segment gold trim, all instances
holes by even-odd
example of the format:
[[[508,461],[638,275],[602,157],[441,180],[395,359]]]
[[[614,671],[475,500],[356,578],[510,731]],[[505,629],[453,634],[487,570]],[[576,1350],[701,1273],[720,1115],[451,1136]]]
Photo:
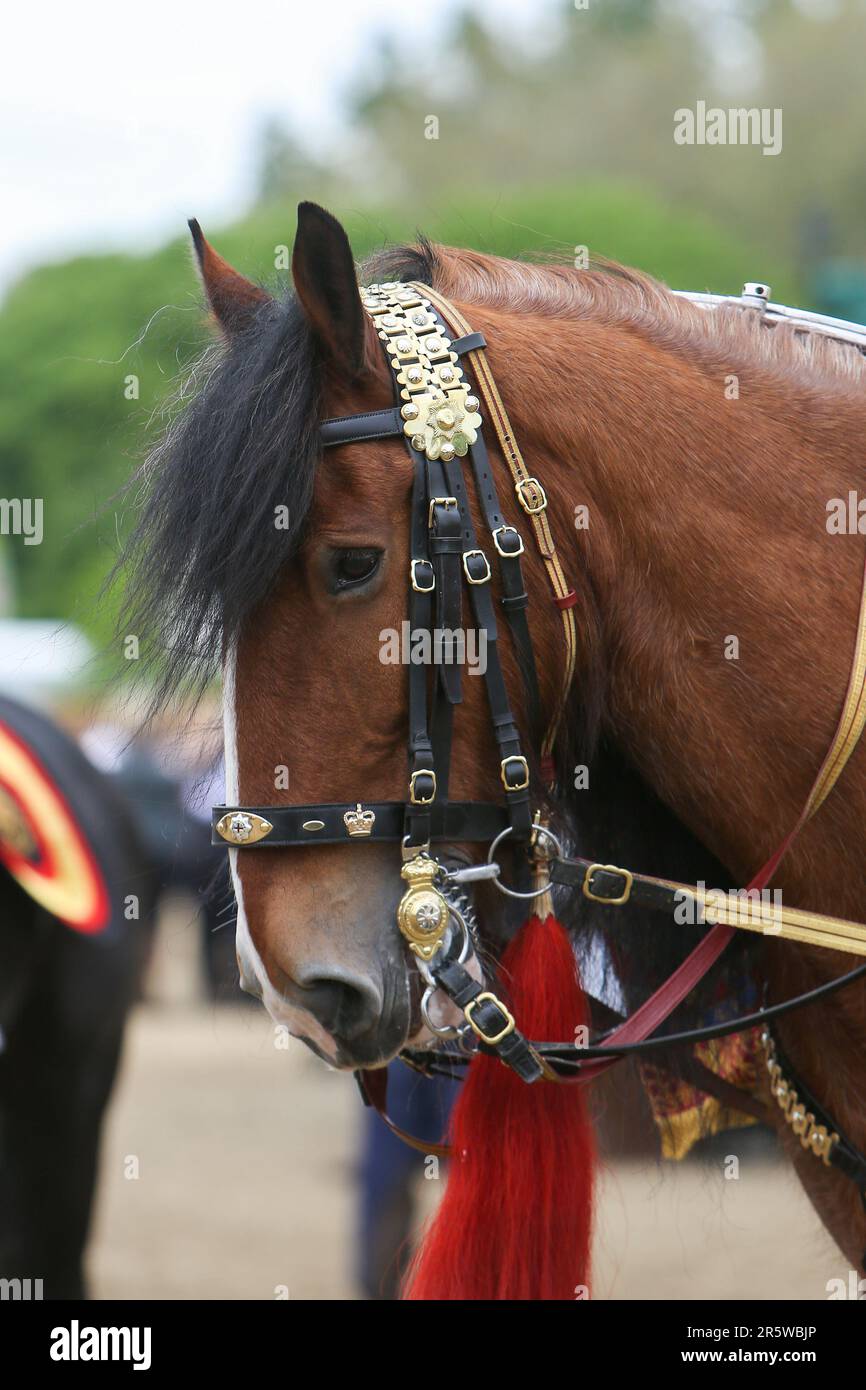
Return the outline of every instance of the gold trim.
[[[435,497],[430,500],[428,508],[428,530],[432,528],[433,522],[433,510],[436,505],[443,505],[447,508],[454,507],[455,509],[458,505],[457,499],[453,497]]]
[[[498,553],[505,558],[515,558],[524,553],[525,548],[522,536],[516,527],[507,524],[495,529],[492,533],[494,544]],[[517,536],[519,543],[518,549],[512,551],[505,551],[500,544],[498,537],[503,531],[511,531]]]
[[[840,919],[785,905],[768,904],[756,890],[756,897],[749,897],[746,892],[701,890],[695,886],[642,874],[641,880],[674,890],[685,899],[691,898],[710,924],[721,924],[802,943],[859,955],[866,956],[866,924]]]
[[[20,743],[12,731],[0,725],[0,778],[15,794],[52,859],[54,872],[48,877],[43,866],[18,857],[9,862],[4,854],[0,857],[25,892],[42,907],[71,926],[84,932],[99,930],[107,924],[108,913],[102,872],[72,811],[41,765],[37,755]],[[101,911],[103,919],[97,920]]]
[[[363,838],[371,836],[376,818],[375,813],[371,810],[365,809],[361,803],[356,803],[355,809],[344,813],[343,819],[349,836],[353,838]]]
[[[410,802],[415,805],[430,805],[435,799],[437,786],[435,770],[430,769],[419,769],[411,774],[409,782],[409,790]],[[417,797],[415,794],[415,780],[421,776],[429,776],[432,780],[432,794],[428,797]]]
[[[522,755],[511,755],[501,760],[500,767],[500,779],[506,792],[514,792],[526,789],[529,785],[530,781],[529,769],[527,759]],[[516,762],[522,764],[525,779],[517,785],[510,785],[507,780],[505,770],[506,764]]]
[[[226,813],[217,823],[215,828],[220,837],[230,844],[236,846],[247,846],[257,843],[270,834],[274,827],[270,822],[250,811],[236,809]]]
[[[490,564],[484,552],[480,548],[476,548],[463,553],[462,560],[463,568],[468,582],[473,585],[479,585],[490,582],[492,574]],[[486,571],[482,578],[474,578],[470,572],[468,561],[475,556],[480,556],[484,562]]]
[[[514,486],[521,506],[528,515],[533,516],[546,510],[548,502],[545,490],[539,480],[532,475],[519,480]]]
[[[424,286],[391,282],[361,289],[361,300],[386,350],[399,386],[404,433],[410,438],[413,448],[425,454],[428,459],[449,462],[456,457],[464,457],[476,440],[481,423],[478,399],[470,393],[458,354],[454,352],[446,330],[436,322]]]
[[[447,929],[450,915],[447,902],[435,886],[435,880],[439,870],[439,863],[422,850],[406,861],[401,870],[401,876],[408,886],[398,906],[397,913],[398,928],[408,943],[411,952],[428,962],[441,946]]]
[[[630,896],[633,883],[633,874],[629,870],[610,864],[592,863],[585,872],[582,888],[583,895],[593,901],[606,905],[621,905],[627,902]],[[621,895],[615,898],[603,897],[594,893],[591,887],[591,880],[593,873],[599,870],[613,872],[625,878],[625,887]]]
[[[817,1123],[815,1116],[802,1103],[791,1082],[786,1078],[778,1061],[775,1043],[769,1030],[765,1029],[761,1034],[760,1039],[770,1083],[770,1090],[780,1109],[788,1126],[798,1138],[802,1147],[811,1152],[829,1168],[831,1155],[840,1138],[835,1131],[829,1131],[825,1125]]]
[[[26,859],[34,860],[38,853],[38,844],[32,832],[23,809],[7,789],[0,784],[0,846],[7,845],[17,854]]]
[[[479,994],[464,1007],[464,1015],[475,1033],[484,1043],[490,1046],[494,1046],[515,1030],[515,1019],[501,1001],[492,992],[486,991]],[[473,1019],[472,1012],[476,1006],[486,1000],[492,1001],[505,1017],[507,1021],[505,1027],[497,1034],[493,1036],[486,1035]]]
[[[410,563],[410,580],[412,589],[416,592],[423,593],[433,592],[435,589],[435,572],[430,561],[422,559],[412,559]],[[430,566],[431,574],[431,583],[427,586],[420,585],[417,581],[416,576],[416,567],[420,565],[426,565]]]

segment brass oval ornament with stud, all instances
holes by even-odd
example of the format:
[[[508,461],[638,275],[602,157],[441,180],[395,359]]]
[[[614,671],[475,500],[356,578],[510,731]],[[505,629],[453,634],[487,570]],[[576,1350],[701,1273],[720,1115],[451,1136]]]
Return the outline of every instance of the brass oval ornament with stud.
[[[215,827],[218,835],[231,845],[252,845],[262,840],[273,831],[273,825],[265,819],[249,811],[236,811],[226,813],[217,823]]]
[[[410,950],[427,962],[441,946],[448,924],[449,908],[444,898],[434,885],[434,879],[439,867],[436,861],[421,853],[407,861],[401,869],[401,876],[408,886],[398,906],[397,917],[399,930],[409,944]]]

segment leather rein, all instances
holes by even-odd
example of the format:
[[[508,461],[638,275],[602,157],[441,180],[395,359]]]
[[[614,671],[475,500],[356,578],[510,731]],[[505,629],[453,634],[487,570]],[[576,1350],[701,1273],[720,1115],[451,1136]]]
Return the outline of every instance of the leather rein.
[[[805,1146],[855,1179],[866,1200],[866,1162],[787,1068],[770,1031],[771,1020],[818,1001],[866,976],[866,962],[825,985],[718,1025],[661,1035],[656,1032],[721,956],[738,928],[866,956],[866,925],[787,907],[769,910],[760,897],[790,846],[832,789],[866,725],[866,572],[849,684],[834,738],[801,814],[787,837],[742,893],[732,897],[568,855],[546,822],[530,810],[531,776],[503,676],[490,555],[497,559],[502,596],[498,606],[510,631],[526,694],[527,727],[535,734],[541,723],[538,677],[526,614],[528,601],[522,573],[523,536],[503,515],[482,431],[481,401],[545,570],[552,600],[560,614],[565,654],[559,697],[540,742],[538,803],[555,781],[552,751],[570,692],[576,659],[575,604],[579,601],[560,564],[549,520],[544,486],[527,468],[484,353],[486,341],[434,288],[416,282],[394,282],[361,289],[362,302],[383,345],[394,382],[394,407],[325,421],[319,429],[323,448],[401,436],[412,466],[409,586],[409,632],[441,638],[441,660],[428,678],[428,663],[409,662],[407,799],[403,802],[214,807],[211,841],[242,849],[342,843],[401,842],[405,888],[397,920],[426,985],[421,1014],[438,1038],[433,1048],[406,1048],[400,1058],[425,1074],[458,1076],[477,1049],[497,1056],[524,1080],[582,1085],[626,1055],[653,1055],[760,1025],[773,1094]],[[631,1015],[590,1045],[526,1040],[504,1002],[464,967],[472,942],[462,889],[484,878],[514,898],[546,898],[553,885],[577,890],[596,903],[614,908],[628,902],[670,915],[684,908],[711,928],[668,979]],[[452,802],[448,795],[454,706],[462,701],[458,643],[466,587],[476,627],[485,640],[487,697],[499,758],[500,803]],[[386,1108],[387,1071],[357,1073],[364,1100],[378,1109],[394,1132],[425,1153],[448,1152],[443,1146],[415,1140],[390,1121]],[[487,863],[454,870],[430,847],[445,842],[489,844]],[[427,1011],[436,990],[446,994],[466,1019],[458,1030],[438,1028]],[[506,888],[494,853],[505,840],[523,854],[516,861],[522,888]],[[467,455],[487,539],[483,549],[476,535],[462,464]],[[754,1114],[757,1103],[707,1070],[701,1089],[731,1092]],[[464,360],[472,368],[476,395],[463,373]]]

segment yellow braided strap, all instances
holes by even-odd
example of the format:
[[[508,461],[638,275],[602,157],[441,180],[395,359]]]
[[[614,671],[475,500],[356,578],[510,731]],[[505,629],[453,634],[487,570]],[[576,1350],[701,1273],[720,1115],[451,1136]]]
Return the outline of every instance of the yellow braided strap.
[[[467,355],[504,457],[511,473],[518,501],[532,523],[538,549],[544,564],[555,600],[567,600],[572,592],[559,561],[553,536],[546,513],[547,499],[543,486],[527,468],[483,349],[476,349]],[[566,649],[566,660],[560,695],[542,744],[541,754],[544,759],[550,756],[565,709],[576,665],[576,631],[573,608],[560,606]],[[452,329],[462,336],[472,333],[471,326],[456,307],[429,286],[413,286],[437,307]]]

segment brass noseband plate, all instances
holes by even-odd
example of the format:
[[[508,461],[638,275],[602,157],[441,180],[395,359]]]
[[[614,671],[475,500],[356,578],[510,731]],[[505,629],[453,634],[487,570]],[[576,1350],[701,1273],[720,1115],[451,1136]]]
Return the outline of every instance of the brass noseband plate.
[[[434,878],[439,869],[438,863],[423,853],[405,862],[401,871],[401,877],[409,885],[399,904],[397,915],[399,929],[414,953],[424,960],[430,960],[442,943],[449,921],[449,908],[443,896],[434,886]]]

